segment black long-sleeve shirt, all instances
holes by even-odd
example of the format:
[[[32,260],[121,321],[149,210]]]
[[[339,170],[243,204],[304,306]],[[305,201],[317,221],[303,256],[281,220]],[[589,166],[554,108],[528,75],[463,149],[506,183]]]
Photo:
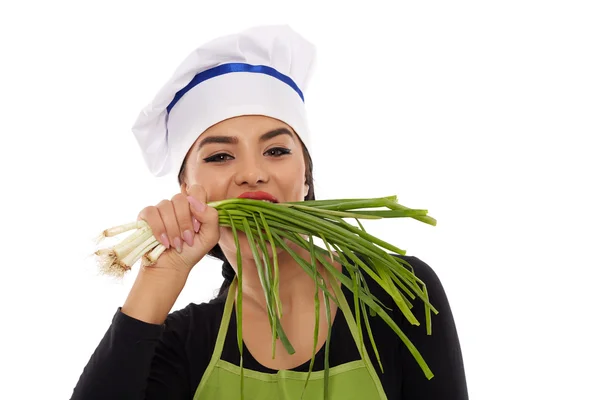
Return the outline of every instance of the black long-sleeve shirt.
[[[71,400],[120,399],[134,400],[139,399],[192,399],[212,355],[225,305],[226,293],[206,303],[189,305],[183,309],[170,314],[163,325],[149,324],[127,316],[118,309],[105,335],[84,369],[74,390]],[[423,303],[417,299],[413,301],[413,313],[421,323],[421,327],[411,325],[397,308],[390,296],[365,273],[365,278],[370,291],[387,306],[394,310],[390,315],[419,351],[435,376],[429,381],[411,354],[391,328],[378,316],[370,318],[370,325],[384,370],[382,374],[365,329],[363,336],[369,355],[389,400],[412,400],[416,399],[441,400],[468,400],[467,388],[460,343],[449,303],[442,285],[434,271],[425,263],[416,257],[402,256],[414,269],[415,273],[427,286],[430,302],[439,311],[438,315],[432,314],[432,335],[426,335]],[[360,359],[359,353],[342,312],[338,310],[332,327],[329,361],[330,367]],[[236,337],[236,320],[232,315],[222,355],[223,360],[239,365],[239,352]],[[245,346],[243,352],[245,368],[268,373],[277,372],[259,364]],[[316,355],[313,371],[324,370],[324,345]],[[353,293],[341,285],[352,311],[354,311]],[[292,370],[307,372],[311,360]]]

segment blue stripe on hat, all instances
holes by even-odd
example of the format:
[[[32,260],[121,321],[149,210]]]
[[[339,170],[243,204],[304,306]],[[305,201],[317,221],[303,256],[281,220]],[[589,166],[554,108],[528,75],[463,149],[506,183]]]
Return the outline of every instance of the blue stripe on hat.
[[[229,63],[217,66],[199,73],[182,89],[178,91],[171,102],[167,107],[167,113],[169,113],[182,96],[197,85],[209,79],[232,72],[241,72],[262,73],[273,77],[285,83],[298,93],[298,94],[304,103],[304,97],[302,92],[300,89],[290,77],[282,74],[273,68],[268,66],[260,65],[253,65],[242,63]]]

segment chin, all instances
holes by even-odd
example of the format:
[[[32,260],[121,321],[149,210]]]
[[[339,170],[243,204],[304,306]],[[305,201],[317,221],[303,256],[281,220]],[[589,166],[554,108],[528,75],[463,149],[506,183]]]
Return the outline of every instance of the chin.
[[[223,227],[221,229],[221,236],[219,244],[224,252],[231,252],[235,258],[236,247],[231,229]],[[238,231],[237,233],[242,259],[254,259],[253,254],[249,243],[246,234]],[[267,253],[269,258],[273,259],[273,250],[269,242],[267,242]],[[287,251],[277,247],[276,250],[278,257]],[[288,246],[292,244],[285,238],[286,243]]]

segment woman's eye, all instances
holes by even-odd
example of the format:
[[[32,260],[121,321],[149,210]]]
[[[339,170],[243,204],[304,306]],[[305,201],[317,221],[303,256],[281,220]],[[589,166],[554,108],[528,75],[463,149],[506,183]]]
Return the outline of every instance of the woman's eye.
[[[212,162],[216,162],[218,163],[227,161],[229,159],[233,159],[233,157],[227,154],[223,153],[219,153],[219,154],[214,155],[204,159],[204,161],[208,163]]]
[[[279,157],[283,155],[290,154],[291,152],[291,150],[284,148],[273,148],[266,151],[268,152],[264,153],[270,155],[268,156]]]

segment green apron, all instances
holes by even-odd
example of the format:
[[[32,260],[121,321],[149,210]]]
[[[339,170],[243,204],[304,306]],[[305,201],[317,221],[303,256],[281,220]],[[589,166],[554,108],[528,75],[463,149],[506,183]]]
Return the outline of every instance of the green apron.
[[[329,400],[373,400],[378,399],[387,400],[384,390],[364,347],[360,353],[358,329],[344,295],[338,285],[332,285],[360,354],[366,354],[359,360],[329,368]],[[194,400],[231,400],[240,399],[240,366],[220,359],[233,307],[234,295],[238,279],[234,279],[229,290],[212,358],[195,393]],[[244,368],[244,400],[300,400],[308,373],[280,369],[277,373],[264,373]],[[324,371],[312,371],[303,398],[305,400],[324,399]]]

